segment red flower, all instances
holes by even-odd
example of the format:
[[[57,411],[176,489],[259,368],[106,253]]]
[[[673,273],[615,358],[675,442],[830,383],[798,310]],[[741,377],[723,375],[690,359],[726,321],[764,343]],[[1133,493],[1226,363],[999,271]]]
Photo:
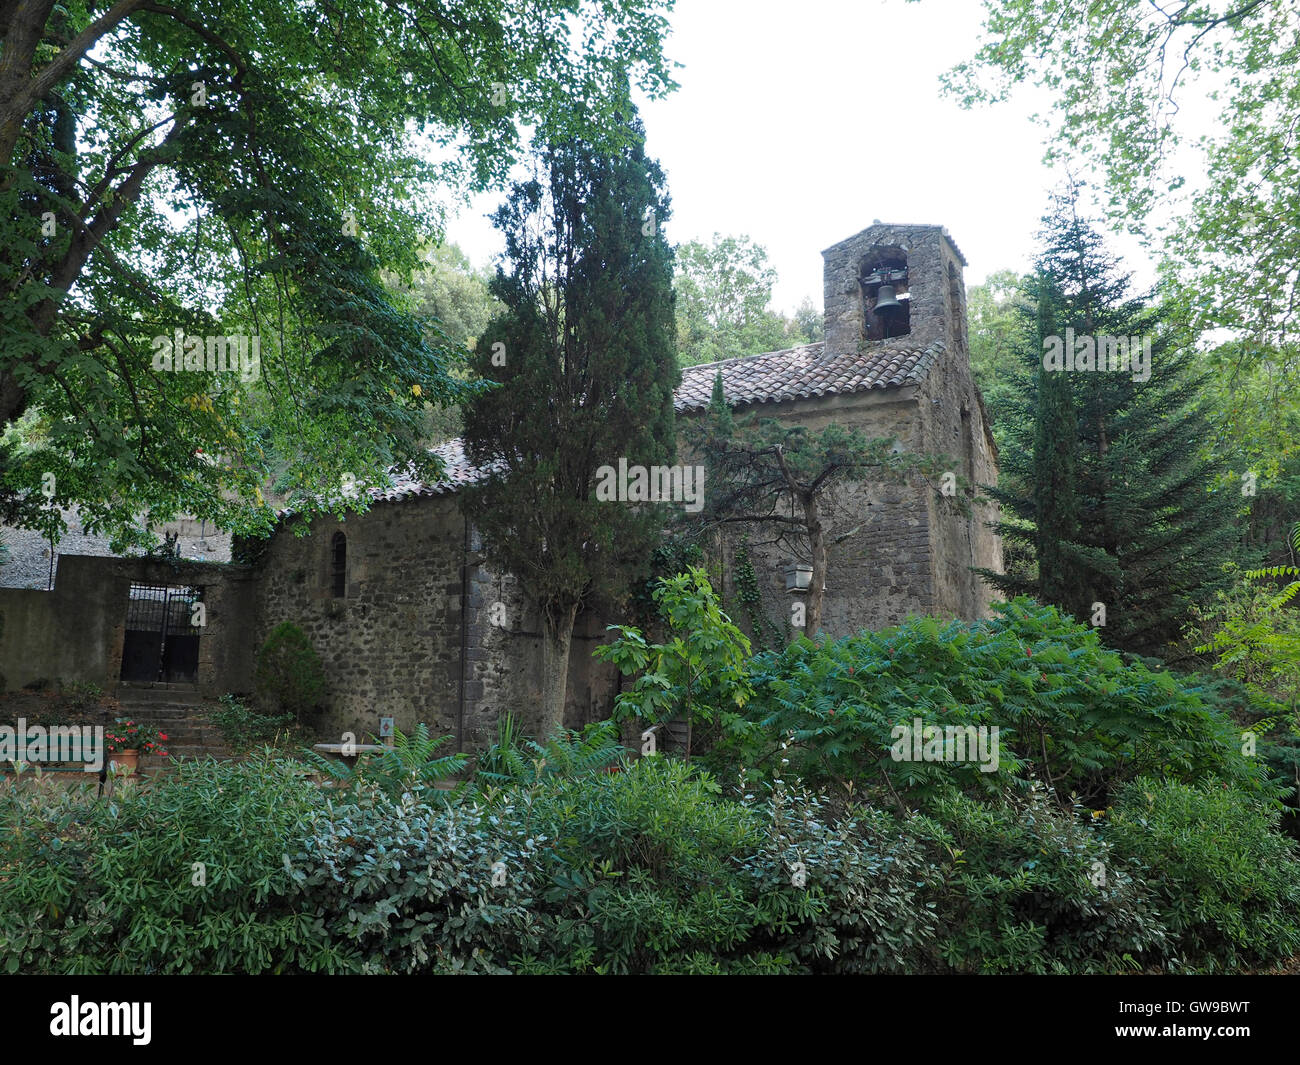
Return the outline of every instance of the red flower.
[[[159,740],[166,741],[170,738],[164,733],[160,732],[158,736]]]

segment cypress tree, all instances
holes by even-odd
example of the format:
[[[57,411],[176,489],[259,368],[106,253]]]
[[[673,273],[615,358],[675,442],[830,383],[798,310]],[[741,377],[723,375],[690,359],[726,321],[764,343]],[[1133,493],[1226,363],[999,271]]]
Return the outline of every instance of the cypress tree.
[[[493,221],[506,237],[505,265],[498,270],[491,289],[506,309],[483,331],[471,362],[479,375],[497,384],[467,408],[465,441],[472,460],[497,470],[491,479],[463,493],[464,511],[482,535],[485,558],[495,567],[515,575],[542,616],[544,630],[542,731],[563,724],[569,653],[575,618],[583,608],[620,601],[652,555],[664,514],[660,508],[597,500],[594,493],[601,466],[671,464],[675,451],[673,392],[681,376],[676,363],[672,252],[661,231],[669,211],[660,168],[645,156],[641,124],[631,120],[621,150],[600,152],[581,139],[548,145],[534,152],[534,178],[515,185]]]

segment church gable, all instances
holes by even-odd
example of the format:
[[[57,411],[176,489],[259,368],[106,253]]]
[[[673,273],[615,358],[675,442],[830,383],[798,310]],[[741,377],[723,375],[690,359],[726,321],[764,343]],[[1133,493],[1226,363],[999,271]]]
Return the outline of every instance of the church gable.
[[[920,383],[944,353],[943,341],[936,341],[926,348],[875,345],[842,353],[830,350],[821,342],[795,348],[685,368],[675,399],[677,413],[704,411],[709,405],[715,376],[721,373],[726,397],[731,406],[764,403],[777,403],[817,397],[896,388]]]

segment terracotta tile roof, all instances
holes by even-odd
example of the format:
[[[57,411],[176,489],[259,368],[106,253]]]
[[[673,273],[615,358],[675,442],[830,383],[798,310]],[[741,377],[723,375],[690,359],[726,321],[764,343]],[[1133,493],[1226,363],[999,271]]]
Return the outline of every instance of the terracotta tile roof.
[[[774,403],[817,396],[893,388],[920,382],[945,348],[940,340],[925,349],[904,347],[889,343],[873,344],[861,351],[827,356],[821,342],[785,350],[737,358],[685,368],[674,402],[679,413],[706,409],[710,401],[715,375],[721,372],[727,401],[733,406],[769,402]]]
[[[462,439],[457,438],[430,449],[432,453],[438,455],[443,463],[443,476],[436,482],[424,482],[415,477],[409,467],[404,471],[389,470],[393,483],[389,488],[367,488],[366,493],[372,502],[391,502],[418,496],[432,496],[452,493],[482,478],[491,467],[479,468],[472,464],[465,452]],[[291,507],[277,510],[277,517],[286,518],[296,513]]]
[[[877,343],[860,352],[827,356],[821,343],[684,368],[681,383],[675,394],[675,408],[679,413],[706,409],[710,400],[715,374],[721,371],[727,400],[734,406],[893,388],[920,382],[945,349],[938,340],[925,349]],[[489,470],[473,466],[465,452],[462,439],[456,438],[432,449],[444,462],[443,476],[435,483],[422,482],[407,472],[393,474],[393,486],[367,490],[372,502],[389,502],[417,496],[432,496],[452,493],[486,476]]]
[[[413,477],[410,470],[401,473],[393,472],[393,486],[385,489],[370,489],[368,493],[372,501],[393,501],[413,496],[430,496],[454,492],[484,477],[490,468],[481,469],[473,465],[464,450],[463,440],[457,438],[430,449],[443,461],[443,475],[436,483],[425,483]]]

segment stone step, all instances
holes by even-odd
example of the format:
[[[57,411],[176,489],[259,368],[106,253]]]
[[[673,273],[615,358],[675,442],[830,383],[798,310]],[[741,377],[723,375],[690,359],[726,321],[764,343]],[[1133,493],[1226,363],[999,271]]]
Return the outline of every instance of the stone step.
[[[196,746],[174,747],[169,746],[167,749],[171,760],[182,759],[192,759],[210,757],[221,759],[228,759],[232,753],[228,748],[217,748],[209,746]],[[168,759],[150,759],[159,763]]]
[[[173,758],[200,758],[209,756],[226,760],[233,755],[224,736],[212,723],[208,715],[214,707],[212,703],[202,700],[193,685],[159,684],[122,684],[116,696],[123,707],[121,716],[147,723],[169,737],[162,743]],[[164,771],[168,760],[163,759],[149,769],[149,775]]]
[[[117,700],[124,705],[192,705],[202,701],[195,686],[171,685],[143,686],[123,684],[118,687],[116,694]]]
[[[157,706],[124,704],[121,716],[136,717],[153,721],[182,722],[196,720],[208,720],[211,707],[202,705],[184,706]]]
[[[144,715],[130,715],[130,719],[138,723],[148,725],[172,736],[180,734],[211,732],[215,737],[220,735],[219,730],[209,720],[196,718],[172,720],[173,721],[161,720]]]
[[[195,691],[197,686],[193,683],[173,682],[143,682],[139,681],[127,682],[123,681],[118,684],[119,691],[167,691],[190,692]]]
[[[211,708],[198,705],[190,706],[157,706],[138,704],[122,704],[122,710],[116,716],[136,717],[147,718],[151,720],[180,720],[201,716],[206,717]]]
[[[165,722],[156,718],[147,718],[140,714],[133,714],[130,719],[141,724],[148,724],[161,732],[165,732],[172,737],[175,733],[196,732],[210,732],[219,737],[221,733],[213,723],[200,718],[190,718]]]

